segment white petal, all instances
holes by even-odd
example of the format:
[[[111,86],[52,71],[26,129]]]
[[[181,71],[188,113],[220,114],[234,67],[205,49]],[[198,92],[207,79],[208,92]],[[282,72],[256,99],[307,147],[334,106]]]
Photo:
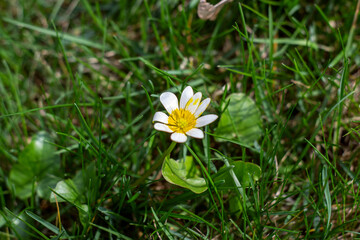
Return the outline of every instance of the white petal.
[[[161,112],[156,112],[154,116],[152,121],[155,122],[160,122],[166,124],[168,123],[168,117],[165,113]]]
[[[165,92],[160,95],[160,100],[163,105],[169,114],[171,114],[172,111],[176,109],[178,109],[178,100],[175,94],[174,94],[170,92]]]
[[[186,135],[196,138],[200,139],[204,138],[204,132],[202,130],[195,128],[192,129],[187,132],[186,131]]]
[[[183,109],[185,108],[186,104],[193,95],[194,95],[193,90],[191,87],[192,86],[187,86],[189,87],[186,87],[183,91],[181,95],[180,102],[180,108]]]
[[[175,132],[171,130],[167,125],[160,123],[156,123],[155,122],[154,127],[156,130],[170,133]]]
[[[208,106],[210,102],[210,98],[205,98],[207,99],[203,100],[195,112],[194,116],[197,118],[198,117],[205,111]]]
[[[171,140],[179,143],[183,143],[186,142],[187,138],[185,134],[181,133],[176,133],[176,132],[172,134],[171,135]]]
[[[202,96],[201,92],[198,92],[194,95],[193,95],[186,104],[186,105],[185,109],[190,111],[191,113],[195,113],[195,112],[197,109],[200,103],[200,101]]]
[[[213,114],[208,114],[210,115],[206,115],[201,117],[197,119],[196,118],[196,123],[195,127],[202,127],[211,123],[215,121],[218,117],[217,115]]]

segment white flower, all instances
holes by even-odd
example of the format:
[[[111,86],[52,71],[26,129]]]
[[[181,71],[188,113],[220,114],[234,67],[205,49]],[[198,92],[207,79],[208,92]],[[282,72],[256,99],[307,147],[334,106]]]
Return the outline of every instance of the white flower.
[[[198,128],[207,125],[215,121],[218,117],[216,114],[211,114],[200,117],[200,116],[208,106],[210,102],[210,98],[206,98],[200,103],[202,95],[201,92],[193,93],[193,89],[189,86],[184,89],[181,95],[180,102],[180,107],[176,95],[170,92],[165,92],[160,95],[160,100],[163,105],[169,114],[169,116],[162,112],[156,112],[153,118],[154,126],[155,130],[171,133],[171,140],[180,143],[186,142],[188,136],[201,139],[204,137],[204,132]]]

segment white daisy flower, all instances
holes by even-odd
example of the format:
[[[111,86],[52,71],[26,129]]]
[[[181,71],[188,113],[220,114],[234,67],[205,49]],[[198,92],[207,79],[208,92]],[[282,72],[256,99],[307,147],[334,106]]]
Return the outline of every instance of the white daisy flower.
[[[181,95],[180,102],[180,107],[176,95],[170,92],[165,92],[160,95],[160,101],[169,114],[169,116],[162,112],[156,112],[153,118],[154,126],[155,130],[171,133],[171,140],[180,143],[186,142],[188,136],[200,139],[204,138],[204,132],[198,128],[207,125],[215,121],[218,117],[216,114],[211,114],[200,117],[200,116],[208,106],[210,102],[210,98],[206,98],[200,103],[202,95],[201,92],[193,93],[193,89],[189,86],[184,89]]]

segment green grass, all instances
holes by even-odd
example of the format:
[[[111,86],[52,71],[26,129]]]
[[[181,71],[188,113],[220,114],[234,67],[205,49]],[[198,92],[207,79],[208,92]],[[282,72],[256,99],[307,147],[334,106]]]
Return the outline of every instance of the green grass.
[[[0,2],[0,227],[0,239],[274,239],[360,239],[359,194],[360,126],[359,113],[360,58],[358,4],[354,1],[307,2],[303,1],[234,1],[224,7],[215,21],[203,21],[196,16],[197,0],[189,0],[78,1],[17,0]],[[230,93],[244,93],[254,100],[262,118],[262,135],[254,145],[247,147],[234,141],[216,142],[213,136],[218,121],[205,128],[208,133],[203,141],[192,139],[186,145],[177,143],[170,157],[177,159],[192,155],[196,156],[196,164],[209,182],[209,189],[200,195],[166,182],[158,169],[148,177],[146,182],[134,187],[134,183],[143,175],[171,144],[169,135],[153,130],[152,117],[156,111],[163,111],[158,96],[165,91],[172,91],[178,96],[187,84],[213,100],[207,111],[220,115]],[[71,178],[81,189],[68,188],[79,193],[74,199],[57,197],[58,204],[35,191],[42,179],[39,174],[30,179],[31,197],[20,197],[11,181],[10,172],[21,161],[24,150],[40,131],[47,132],[60,166],[54,173],[45,168],[43,173],[57,182]],[[233,159],[258,164],[262,170],[261,178],[248,188],[222,191],[208,178]],[[239,199],[241,212],[233,213],[233,199]]]

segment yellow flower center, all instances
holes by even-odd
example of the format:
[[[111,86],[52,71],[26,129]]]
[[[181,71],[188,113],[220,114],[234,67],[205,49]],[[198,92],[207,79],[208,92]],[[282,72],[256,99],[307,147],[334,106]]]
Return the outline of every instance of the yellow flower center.
[[[194,115],[194,114],[187,110],[183,109],[176,109],[175,111],[174,109],[168,119],[168,125],[171,130],[178,133],[185,133],[195,127],[196,123],[196,119]]]

